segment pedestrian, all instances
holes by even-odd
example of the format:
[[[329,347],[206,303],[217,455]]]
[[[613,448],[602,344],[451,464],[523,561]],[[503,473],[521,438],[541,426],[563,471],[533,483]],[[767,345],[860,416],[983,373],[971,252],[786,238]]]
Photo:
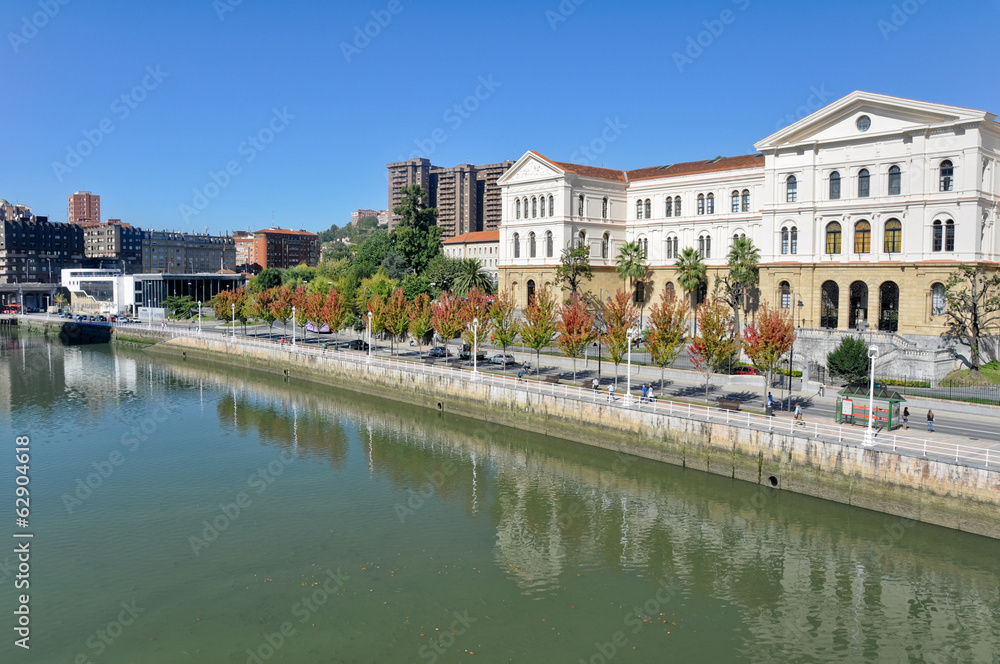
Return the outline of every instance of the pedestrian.
[[[804,426],[804,422],[802,416],[801,404],[798,402],[796,402],[794,413],[794,419],[800,424]]]
[[[927,417],[927,428],[928,432],[933,432],[934,415],[932,410],[928,410]]]
[[[519,369],[517,374],[518,382],[523,382],[523,368]]]
[[[595,376],[592,381],[592,387],[595,395],[595,397],[597,393],[599,388],[599,379]]]
[[[614,388],[614,383],[609,383],[608,390],[608,402],[614,402],[615,400],[614,394],[615,386]]]
[[[902,416],[903,426],[904,430],[908,429],[908,425],[909,415],[908,407],[904,407]]]
[[[641,403],[645,403],[647,399],[648,391],[648,387],[645,383],[642,386],[642,396],[640,401]]]
[[[767,404],[769,408],[773,408],[773,397],[771,392],[768,392],[767,403]]]

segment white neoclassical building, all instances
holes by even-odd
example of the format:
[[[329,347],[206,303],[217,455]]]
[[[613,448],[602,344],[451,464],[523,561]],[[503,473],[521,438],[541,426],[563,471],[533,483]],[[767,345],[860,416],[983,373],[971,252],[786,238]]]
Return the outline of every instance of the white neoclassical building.
[[[552,284],[562,249],[578,242],[588,246],[595,277],[586,287],[596,294],[624,287],[613,268],[622,243],[638,240],[646,251],[649,273],[634,293],[640,307],[656,301],[666,292],[680,293],[673,265],[680,250],[695,248],[708,266],[710,282],[725,270],[727,253],[734,237],[748,235],[761,252],[760,299],[791,310],[802,337],[812,339],[817,361],[840,336],[834,332],[863,329],[900,353],[923,353],[915,362],[933,362],[935,376],[955,363],[934,350],[944,347],[944,282],[960,262],[996,266],[1000,252],[995,223],[1000,206],[1000,128],[993,113],[858,91],[755,143],[757,153],[624,171],[558,162],[530,150],[500,180],[503,210],[500,232],[500,283],[523,306],[535,290]]]

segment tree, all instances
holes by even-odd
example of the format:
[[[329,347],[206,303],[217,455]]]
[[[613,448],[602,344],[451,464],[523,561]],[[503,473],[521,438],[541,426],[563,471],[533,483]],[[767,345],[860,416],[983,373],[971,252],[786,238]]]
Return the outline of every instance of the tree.
[[[481,341],[489,336],[492,325],[489,315],[491,304],[491,297],[477,288],[472,288],[466,295],[462,303],[462,319],[465,325],[462,334],[464,341],[471,345]],[[478,320],[478,332],[474,330],[472,326],[473,320]]]
[[[250,291],[263,292],[282,285],[282,270],[277,268],[267,268],[253,279],[250,287]]]
[[[831,376],[843,378],[850,385],[862,385],[868,382],[869,374],[868,344],[861,337],[845,336],[837,347],[827,355],[827,367]]]
[[[401,191],[402,199],[400,204],[394,207],[393,213],[401,217],[392,234],[395,248],[415,270],[418,275],[424,270],[432,258],[441,252],[440,228],[436,224],[438,209],[426,207],[427,193],[418,185],[410,185]]]
[[[684,301],[674,298],[672,292],[664,288],[660,302],[652,306],[648,320],[649,326],[645,342],[654,363],[661,368],[660,392],[664,390],[664,372],[666,367],[672,365],[684,347],[686,335],[688,306]]]
[[[449,257],[443,254],[439,254],[430,261],[421,275],[426,278],[428,283],[433,285],[435,292],[439,293],[444,291],[455,292],[455,283],[458,278],[461,271],[461,267],[460,260]]]
[[[606,328],[601,340],[615,366],[615,386],[618,382],[618,368],[625,358],[631,344],[629,335],[637,323],[640,314],[633,305],[631,294],[619,288],[606,304],[604,317]]]
[[[794,322],[786,310],[772,308],[766,303],[762,303],[753,323],[748,324],[744,332],[743,350],[755,366],[764,373],[764,390],[762,396],[766,399],[768,388],[772,383],[774,370],[779,364],[783,356],[791,349],[796,337]]]
[[[327,294],[322,308],[320,312],[320,318],[334,333],[339,342],[339,331],[344,326],[349,310],[346,299],[342,293],[336,288],[331,288]]]
[[[556,300],[550,289],[546,287],[536,293],[524,312],[525,322],[520,331],[523,343],[536,351],[536,378],[539,370],[540,351],[549,344],[556,335],[557,329],[555,318],[555,310]]]
[[[689,297],[691,309],[695,309],[697,294],[701,286],[707,279],[707,269],[696,250],[690,247],[683,249],[675,264],[679,284]]]
[[[315,278],[318,269],[310,266],[305,263],[300,263],[299,265],[284,269],[281,274],[282,280],[282,285],[289,285],[293,287],[310,282]]]
[[[586,347],[597,338],[597,332],[594,325],[594,317],[587,312],[587,303],[574,294],[573,294],[569,303],[559,307],[559,319],[557,329],[559,333],[558,343],[564,354],[573,359],[573,381],[576,382],[577,367],[576,360],[583,355]]]
[[[322,293],[309,291],[307,286],[303,285],[299,285],[294,291],[292,299],[292,303],[295,309],[295,319],[293,323],[303,329],[303,339],[307,338],[305,327],[308,322],[316,322],[320,320],[320,315],[325,299]]]
[[[393,248],[386,253],[381,263],[380,267],[385,270],[390,279],[401,280],[412,274],[412,268],[403,256]]]
[[[726,301],[733,311],[737,332],[741,329],[739,313],[742,307],[745,319],[748,312],[749,294],[755,289],[759,281],[759,268],[760,252],[754,245],[751,239],[744,236],[739,236],[734,240],[727,257],[729,275],[716,279],[716,293]]]
[[[235,304],[238,297],[238,293],[242,292],[242,288],[236,291],[228,290],[221,291],[211,299],[210,304],[217,319],[222,320],[230,320],[232,315],[232,310],[231,305]]]
[[[492,339],[494,343],[501,346],[505,359],[507,352],[507,348],[515,343],[521,331],[521,325],[515,315],[515,306],[512,294],[506,288],[497,295],[490,308],[489,315],[493,329]],[[503,364],[503,368],[506,369],[506,359]]]
[[[57,309],[62,310],[67,301],[66,297],[61,293],[56,293],[53,299],[53,302]]]
[[[469,258],[467,259],[460,259],[458,273],[454,280],[453,285],[454,291],[463,295],[472,289],[477,289],[486,294],[492,293],[493,288],[493,284],[491,279],[488,274],[482,271],[482,265],[478,258]]]
[[[276,319],[272,311],[272,304],[277,295],[278,287],[273,287],[266,290],[260,291],[249,298],[244,312],[247,317],[252,317],[269,325],[269,338],[270,338],[273,325]]]
[[[443,342],[446,349],[449,341],[457,336],[464,327],[463,315],[461,298],[456,294],[445,292],[431,306],[431,325]]]
[[[380,268],[374,275],[361,281],[355,292],[356,306],[356,310],[363,315],[369,308],[368,304],[371,298],[375,296],[380,296],[385,300],[399,284],[399,282],[390,278],[385,270]]]
[[[386,330],[391,334],[393,342],[400,342],[404,339],[410,324],[410,308],[404,291],[401,287],[397,287],[385,303],[383,316]],[[394,345],[391,345],[391,354],[394,354]]]
[[[571,290],[571,297],[578,295],[581,281],[585,279],[589,281],[593,278],[593,272],[589,262],[590,247],[581,244],[575,247],[564,248],[561,253],[560,264],[556,272],[556,281]]]
[[[995,273],[988,277],[982,266],[960,264],[956,272],[951,273],[945,286],[946,312],[948,335],[960,339],[969,345],[970,349],[969,365],[971,378],[979,378],[983,333],[991,329],[995,334],[1000,318],[1000,275]]]
[[[274,289],[274,297],[270,304],[270,310],[274,320],[282,323],[286,335],[287,333],[287,323],[292,314],[292,302],[293,292],[290,287],[286,286]]]
[[[735,329],[734,322],[728,311],[728,305],[721,299],[714,298],[699,306],[697,313],[699,331],[688,348],[689,356],[695,368],[705,376],[705,392],[708,397],[710,376],[713,372],[718,373],[729,364],[740,349],[740,341]]]
[[[359,245],[354,260],[354,265],[357,269],[359,278],[364,279],[374,275],[384,261],[386,257],[393,249],[393,241],[388,232],[381,230],[377,230]]]
[[[634,281],[642,279],[645,275],[647,270],[645,254],[642,246],[637,240],[623,244],[616,259],[616,270],[619,276],[624,279],[628,279],[629,287],[629,292],[634,292]]]
[[[409,309],[410,319],[409,332],[416,339],[422,350],[426,338],[434,328],[431,322],[432,314],[430,300],[429,296],[425,293],[420,293],[414,299]]]
[[[196,302],[189,296],[170,296],[162,301],[161,306],[169,310],[169,316],[175,318],[187,318],[191,317],[197,308]]]

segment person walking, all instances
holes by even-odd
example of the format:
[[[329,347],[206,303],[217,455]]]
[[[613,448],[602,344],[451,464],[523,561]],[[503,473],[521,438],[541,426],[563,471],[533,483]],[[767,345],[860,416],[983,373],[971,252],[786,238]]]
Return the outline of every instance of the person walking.
[[[928,432],[933,432],[934,416],[933,412],[929,408],[927,415],[927,428]]]
[[[613,383],[609,383],[608,390],[608,402],[610,403],[615,401],[614,392],[615,388]]]
[[[904,430],[908,429],[908,425],[909,413],[908,407],[904,407],[902,415],[903,427]]]
[[[593,391],[596,397],[597,394],[599,389],[599,379],[595,376],[592,381],[592,385]]]
[[[768,392],[767,400],[767,404],[769,408],[773,408],[773,397],[771,392]]]
[[[798,424],[805,425],[802,416],[801,402],[797,402],[795,406],[794,414],[794,418]]]
[[[647,384],[643,384],[642,387],[642,395],[640,403],[645,403],[647,399],[648,392],[648,388]]]
[[[523,382],[523,375],[524,371],[522,367],[521,369],[519,369],[517,374],[518,382],[517,380],[518,383]]]

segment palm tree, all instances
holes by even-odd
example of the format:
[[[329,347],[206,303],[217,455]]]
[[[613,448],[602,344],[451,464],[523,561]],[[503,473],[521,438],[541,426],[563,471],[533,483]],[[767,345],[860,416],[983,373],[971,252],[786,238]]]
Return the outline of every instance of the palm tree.
[[[693,248],[688,247],[683,250],[677,259],[675,265],[678,277],[678,283],[691,298],[691,307],[695,308],[695,298],[700,287],[707,279],[707,270],[698,252]]]
[[[745,316],[747,312],[747,296],[759,281],[759,269],[760,253],[750,238],[741,235],[734,240],[727,257],[727,261],[729,269],[728,284],[729,295],[728,300],[733,309],[737,333],[740,329],[739,309],[743,308]]]
[[[635,280],[640,279],[646,274],[646,258],[642,247],[638,241],[634,241],[623,244],[619,251],[616,261],[616,271],[620,277],[629,281],[629,292],[634,291],[633,285]]]
[[[479,259],[473,258],[460,259],[459,264],[459,270],[453,282],[453,288],[456,293],[463,295],[474,288],[478,288],[481,291],[487,294],[492,294],[493,284],[488,274],[482,271],[482,265]]]

